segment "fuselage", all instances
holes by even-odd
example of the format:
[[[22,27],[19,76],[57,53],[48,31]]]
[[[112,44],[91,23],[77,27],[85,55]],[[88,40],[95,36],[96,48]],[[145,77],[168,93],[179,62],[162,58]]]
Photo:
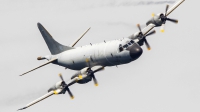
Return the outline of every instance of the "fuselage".
[[[99,65],[102,66],[114,66],[122,64],[130,63],[132,61],[136,60],[142,53],[143,52],[141,47],[135,42],[132,40],[128,38],[123,38],[125,39],[114,40],[100,43],[87,45],[75,48],[75,49],[70,50],[63,52],[58,55],[57,56],[58,60],[56,64],[60,65],[73,70],[78,70],[82,69],[86,67],[91,67]]]

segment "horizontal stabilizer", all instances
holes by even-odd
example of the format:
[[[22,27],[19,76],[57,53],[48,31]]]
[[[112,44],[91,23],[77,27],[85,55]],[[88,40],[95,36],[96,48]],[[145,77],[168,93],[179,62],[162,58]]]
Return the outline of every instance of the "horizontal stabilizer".
[[[25,75],[26,74],[39,68],[51,63],[56,61],[58,59],[56,58],[54,59],[53,59],[37,67],[31,70],[20,75],[21,76]]]

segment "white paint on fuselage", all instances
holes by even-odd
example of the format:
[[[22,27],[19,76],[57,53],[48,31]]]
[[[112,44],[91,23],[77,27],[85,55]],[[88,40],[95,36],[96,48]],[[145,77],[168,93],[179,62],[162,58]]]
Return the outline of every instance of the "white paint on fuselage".
[[[130,41],[131,40],[127,38],[123,38],[125,39],[115,40],[109,41],[95,44],[82,46],[83,47],[78,47],[74,49],[66,51],[58,55],[57,54],[58,59],[58,63],[57,64],[73,70],[78,70],[82,69],[86,67],[91,67],[99,65],[104,66],[114,66],[122,64],[125,64],[130,62],[133,61],[132,58],[131,58],[128,50],[125,50],[121,52],[119,52],[119,45],[121,44],[123,45]],[[88,60],[89,60],[89,62],[85,61]]]

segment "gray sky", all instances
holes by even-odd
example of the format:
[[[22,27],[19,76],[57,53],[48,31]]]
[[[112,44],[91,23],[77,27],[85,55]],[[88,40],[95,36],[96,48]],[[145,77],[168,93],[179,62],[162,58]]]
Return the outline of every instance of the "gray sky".
[[[89,0],[84,1],[78,0],[20,0],[16,1],[6,0],[1,0],[0,5],[1,18],[0,25],[1,36],[0,46],[2,57],[0,61],[1,66],[0,85],[1,83],[0,102],[0,111],[5,112],[12,112],[24,106],[28,103],[45,94],[50,87],[59,80],[58,73],[62,73],[66,81],[76,72],[71,70],[66,70],[62,67],[51,64],[28,74],[22,77],[17,76],[22,73],[45,62],[46,61],[37,61],[36,58],[50,53],[37,27],[37,22],[42,23],[45,27],[57,41],[63,44],[68,45],[81,35],[88,27],[92,28],[76,46],[86,45],[85,44],[102,42],[104,40],[111,40],[129,36],[137,31],[136,24],[139,23],[144,25],[151,16],[152,12],[164,12],[166,3],[172,5],[173,1],[164,0],[165,2],[157,0],[151,1],[121,0],[103,0],[99,1]],[[169,17],[179,19],[179,24],[175,24],[167,22],[165,33],[160,33],[158,28],[156,28],[157,34],[147,38],[152,48],[152,51],[147,51],[145,45],[143,55],[137,60],[129,64],[123,65],[117,67],[108,67],[102,72],[96,74],[99,84],[98,88],[94,86],[92,81],[84,85],[76,84],[70,87],[76,99],[71,100],[67,94],[63,95],[53,96],[23,111],[26,112],[46,111],[51,112],[57,111],[64,112],[78,112],[82,111],[93,112],[111,111],[120,112],[178,112],[176,111],[186,112],[190,111],[195,112],[200,112],[200,70],[198,65],[200,61],[199,44],[200,40],[198,32],[199,20],[199,1],[191,0],[186,0],[179,8],[172,13]]]

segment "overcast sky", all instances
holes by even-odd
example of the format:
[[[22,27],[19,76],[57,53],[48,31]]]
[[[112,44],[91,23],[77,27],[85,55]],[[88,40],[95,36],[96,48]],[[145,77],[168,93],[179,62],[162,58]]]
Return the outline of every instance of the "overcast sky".
[[[0,98],[0,112],[12,112],[24,106],[28,103],[45,94],[50,87],[59,80],[58,73],[62,73],[64,78],[67,80],[76,72],[72,70],[66,70],[62,67],[51,64],[37,70],[21,77],[19,75],[45,62],[36,60],[38,56],[42,56],[50,54],[48,49],[37,27],[37,22],[40,22],[51,34],[57,41],[65,45],[69,45],[87,29],[91,26],[91,29],[77,45],[78,46],[85,45],[91,43],[95,43],[126,37],[138,31],[136,24],[140,23],[143,27],[150,17],[152,13],[164,12],[166,4],[172,5],[175,1],[169,0],[160,1],[158,0],[149,1],[131,0],[101,0],[97,1],[91,0],[26,0],[0,0],[0,12],[1,16],[0,27],[0,42],[1,58],[0,62],[1,68],[0,83],[1,87]],[[95,87],[92,81],[84,85],[76,84],[70,87],[70,88],[76,99],[71,100],[68,95],[69,94],[53,96],[23,111],[26,112],[53,112],[57,111],[62,112],[104,112],[159,112],[200,112],[200,71],[199,67],[200,59],[200,55],[199,18],[199,1],[195,0],[187,0],[168,17],[179,19],[179,24],[174,24],[167,21],[165,33],[160,33],[159,28],[155,28],[157,34],[147,38],[152,48],[152,51],[147,51],[145,46],[142,47],[144,51],[141,57],[134,62],[116,67],[107,67],[103,72],[95,73],[99,83],[99,87]]]

